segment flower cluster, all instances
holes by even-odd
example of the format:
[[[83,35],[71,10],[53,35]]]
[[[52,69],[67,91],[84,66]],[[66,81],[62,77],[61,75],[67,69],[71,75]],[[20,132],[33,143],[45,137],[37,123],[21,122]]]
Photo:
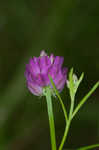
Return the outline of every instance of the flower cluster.
[[[52,89],[52,85],[51,84],[48,76],[50,75],[52,78],[58,91],[61,92],[64,87],[65,82],[66,84],[67,76],[67,68],[64,67],[63,69],[62,65],[64,60],[64,58],[59,56],[54,56],[52,53],[49,57],[45,52],[46,51],[41,51],[41,53],[39,57],[34,57],[29,60],[29,64],[26,65],[25,75],[28,89],[31,90],[29,91],[35,95],[40,96],[44,95],[43,94],[43,88],[47,86],[50,86]]]

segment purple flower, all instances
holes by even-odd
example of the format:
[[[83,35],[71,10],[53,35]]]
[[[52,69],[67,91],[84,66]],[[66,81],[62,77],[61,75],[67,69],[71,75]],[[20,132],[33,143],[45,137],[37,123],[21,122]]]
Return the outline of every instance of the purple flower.
[[[28,89],[31,90],[29,91],[35,95],[40,96],[44,95],[43,94],[43,88],[47,86],[50,86],[52,88],[48,75],[50,75],[52,78],[55,84],[58,91],[61,92],[64,87],[65,82],[66,84],[67,76],[67,68],[62,68],[62,66],[64,59],[63,57],[57,56],[55,57],[52,53],[49,57],[45,52],[46,51],[42,51],[39,57],[34,57],[29,60],[29,64],[26,65],[25,75]]]

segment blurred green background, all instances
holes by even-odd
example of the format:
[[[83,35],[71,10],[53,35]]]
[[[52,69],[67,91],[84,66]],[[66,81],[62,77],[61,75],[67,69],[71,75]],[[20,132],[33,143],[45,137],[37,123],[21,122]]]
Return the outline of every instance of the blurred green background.
[[[78,91],[76,104],[84,96],[95,83],[99,78],[99,0],[61,0],[63,1],[56,0],[52,1],[44,0],[0,0],[0,150],[51,150],[50,145],[50,141],[48,120],[47,113],[45,97],[41,99],[31,94],[26,87],[26,83],[24,75],[25,68],[25,64],[28,63],[29,58],[35,56],[39,56],[41,50],[45,49],[48,54],[53,53],[56,55],[64,56],[65,61],[64,64],[69,69],[73,66],[77,75],[80,76],[81,72],[85,72],[85,77]],[[99,89],[97,89],[93,95],[89,99],[86,104],[81,110],[75,118],[70,129],[70,133],[67,142],[64,147],[73,148],[96,143],[99,143]],[[59,145],[64,130],[65,124],[63,114],[59,103],[57,99],[53,99],[53,102],[55,117],[57,140],[57,145]],[[67,105],[67,109],[69,109],[70,100],[68,94],[68,90],[65,88],[61,95],[65,104]]]

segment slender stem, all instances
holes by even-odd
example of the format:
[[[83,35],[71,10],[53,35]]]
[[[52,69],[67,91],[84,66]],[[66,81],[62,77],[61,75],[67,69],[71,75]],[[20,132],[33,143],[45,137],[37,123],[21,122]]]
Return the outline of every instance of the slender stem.
[[[56,150],[56,144],[55,131],[54,121],[53,110],[52,106],[51,93],[49,88],[50,87],[46,88],[46,95],[45,93],[47,103],[48,113],[49,120],[50,130],[51,142],[52,150]]]
[[[66,123],[67,123],[68,120],[67,113],[66,109],[62,100],[59,94],[58,95],[58,91],[57,90],[56,94],[59,99],[60,103],[62,107],[65,119]]]
[[[71,121],[73,112],[74,106],[74,98],[76,97],[72,96],[71,99],[71,103],[69,115],[69,118]]]
[[[62,141],[59,147],[59,150],[62,150],[65,142],[67,138],[68,133],[70,126],[70,122],[69,119],[66,125],[65,131],[63,136]]]
[[[99,144],[95,144],[93,145],[87,146],[77,149],[78,150],[88,150],[94,148],[99,147]]]
[[[69,130],[72,119],[72,115],[74,106],[74,96],[72,96],[71,99],[71,103],[69,115],[69,119],[68,119],[64,133],[61,144],[60,143],[59,150],[62,150],[65,142],[66,142],[67,137]]]

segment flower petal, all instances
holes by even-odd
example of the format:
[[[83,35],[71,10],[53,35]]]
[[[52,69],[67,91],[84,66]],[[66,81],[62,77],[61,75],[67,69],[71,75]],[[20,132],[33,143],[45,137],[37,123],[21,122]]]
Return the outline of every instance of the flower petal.
[[[63,57],[57,56],[56,56],[54,61],[54,65],[59,67],[60,68],[62,66],[64,59]]]
[[[37,85],[32,82],[27,82],[27,86],[31,93],[32,93],[37,96],[41,96],[42,94],[42,88],[41,87]]]
[[[42,56],[44,57],[40,57],[40,65],[41,73],[45,74],[46,73],[47,73],[49,66],[50,68],[51,62],[48,56]]]
[[[29,62],[30,68],[30,72],[35,75],[39,73],[40,73],[39,60],[39,58],[34,57],[32,60],[31,58]]]

